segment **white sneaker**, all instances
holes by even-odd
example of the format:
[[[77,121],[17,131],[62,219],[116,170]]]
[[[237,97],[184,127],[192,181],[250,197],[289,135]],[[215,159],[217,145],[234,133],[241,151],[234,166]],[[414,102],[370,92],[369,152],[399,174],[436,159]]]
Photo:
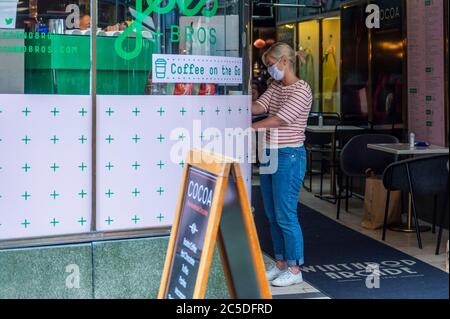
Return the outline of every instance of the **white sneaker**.
[[[303,281],[302,274],[301,270],[298,274],[293,274],[290,270],[286,270],[273,281],[272,280],[272,285],[278,287],[286,287],[302,283]]]
[[[281,270],[276,266],[273,267],[273,268],[268,271],[266,271],[266,276],[268,281],[270,282],[274,280],[284,272],[287,270]]]

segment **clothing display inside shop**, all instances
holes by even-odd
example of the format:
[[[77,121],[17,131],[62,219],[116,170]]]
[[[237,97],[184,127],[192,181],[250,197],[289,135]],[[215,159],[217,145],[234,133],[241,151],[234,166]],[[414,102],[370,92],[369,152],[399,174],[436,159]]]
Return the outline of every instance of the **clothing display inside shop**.
[[[316,91],[315,82],[315,74],[314,61],[314,57],[312,53],[312,50],[308,48],[300,48],[299,54],[300,62],[300,78],[306,81],[311,86],[313,93],[318,92]]]
[[[323,58],[323,96],[324,100],[323,109],[324,112],[336,112],[337,108],[336,101],[337,81],[338,75],[338,68],[336,58],[336,51],[335,47],[331,45],[326,51]]]
[[[314,99],[312,109],[313,112],[319,112],[320,110],[321,91],[319,82],[320,76],[320,65],[321,61],[320,42],[320,20],[311,20],[298,23],[298,53],[299,59],[298,70],[300,78],[306,81],[310,86],[312,90]]]

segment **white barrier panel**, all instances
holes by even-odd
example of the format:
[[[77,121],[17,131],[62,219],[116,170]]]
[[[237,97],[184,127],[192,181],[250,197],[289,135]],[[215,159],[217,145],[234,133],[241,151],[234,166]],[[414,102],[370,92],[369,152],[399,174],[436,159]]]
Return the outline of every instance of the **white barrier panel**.
[[[91,223],[92,190],[91,186],[92,172],[91,158],[92,146],[92,121],[91,98],[86,96],[34,95],[0,95],[0,239],[7,239],[89,232]]]
[[[240,148],[233,146],[226,150],[223,144],[227,134],[239,136],[251,123],[250,96],[99,96],[97,106],[97,136],[96,149],[97,167],[96,218],[98,231],[125,230],[172,225],[186,152],[191,148],[204,148],[240,159],[242,170],[249,194],[251,189],[251,166],[248,162],[248,139],[242,140]],[[92,203],[92,121],[91,97],[86,96],[27,95],[1,95],[0,108],[0,240],[61,235],[89,232],[91,227]],[[241,128],[241,132],[225,132],[225,128]]]
[[[104,231],[167,226],[171,225],[175,212],[186,152],[191,148],[205,147],[211,150],[214,140],[221,144],[225,138],[225,128],[236,128],[247,129],[251,123],[250,96],[98,96],[97,109],[97,229]],[[241,166],[250,196],[251,182],[251,166],[248,162],[248,144],[245,142],[244,148],[238,153],[234,147],[222,153],[241,159]]]

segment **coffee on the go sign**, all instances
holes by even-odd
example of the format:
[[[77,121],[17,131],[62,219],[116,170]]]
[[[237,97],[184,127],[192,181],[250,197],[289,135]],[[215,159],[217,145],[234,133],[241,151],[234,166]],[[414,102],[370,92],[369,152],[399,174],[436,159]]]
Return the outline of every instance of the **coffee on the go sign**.
[[[203,83],[226,84],[242,84],[243,80],[242,73],[242,58],[230,57],[208,56],[182,55],[169,55],[153,54],[153,66],[152,70],[153,76],[152,78],[154,83]]]

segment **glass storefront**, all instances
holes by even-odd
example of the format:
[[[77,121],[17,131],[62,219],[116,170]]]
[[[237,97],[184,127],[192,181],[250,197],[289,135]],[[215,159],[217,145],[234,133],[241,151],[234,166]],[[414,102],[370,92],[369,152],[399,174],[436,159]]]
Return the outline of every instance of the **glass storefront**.
[[[251,120],[249,88],[251,55],[248,0],[143,1],[69,0],[0,0],[0,154],[2,181],[0,185],[0,241],[106,232],[169,228],[172,220],[187,148],[208,148],[208,142],[222,138],[226,128],[247,129]],[[241,161],[247,185],[251,183],[248,149],[238,154],[227,153]]]

